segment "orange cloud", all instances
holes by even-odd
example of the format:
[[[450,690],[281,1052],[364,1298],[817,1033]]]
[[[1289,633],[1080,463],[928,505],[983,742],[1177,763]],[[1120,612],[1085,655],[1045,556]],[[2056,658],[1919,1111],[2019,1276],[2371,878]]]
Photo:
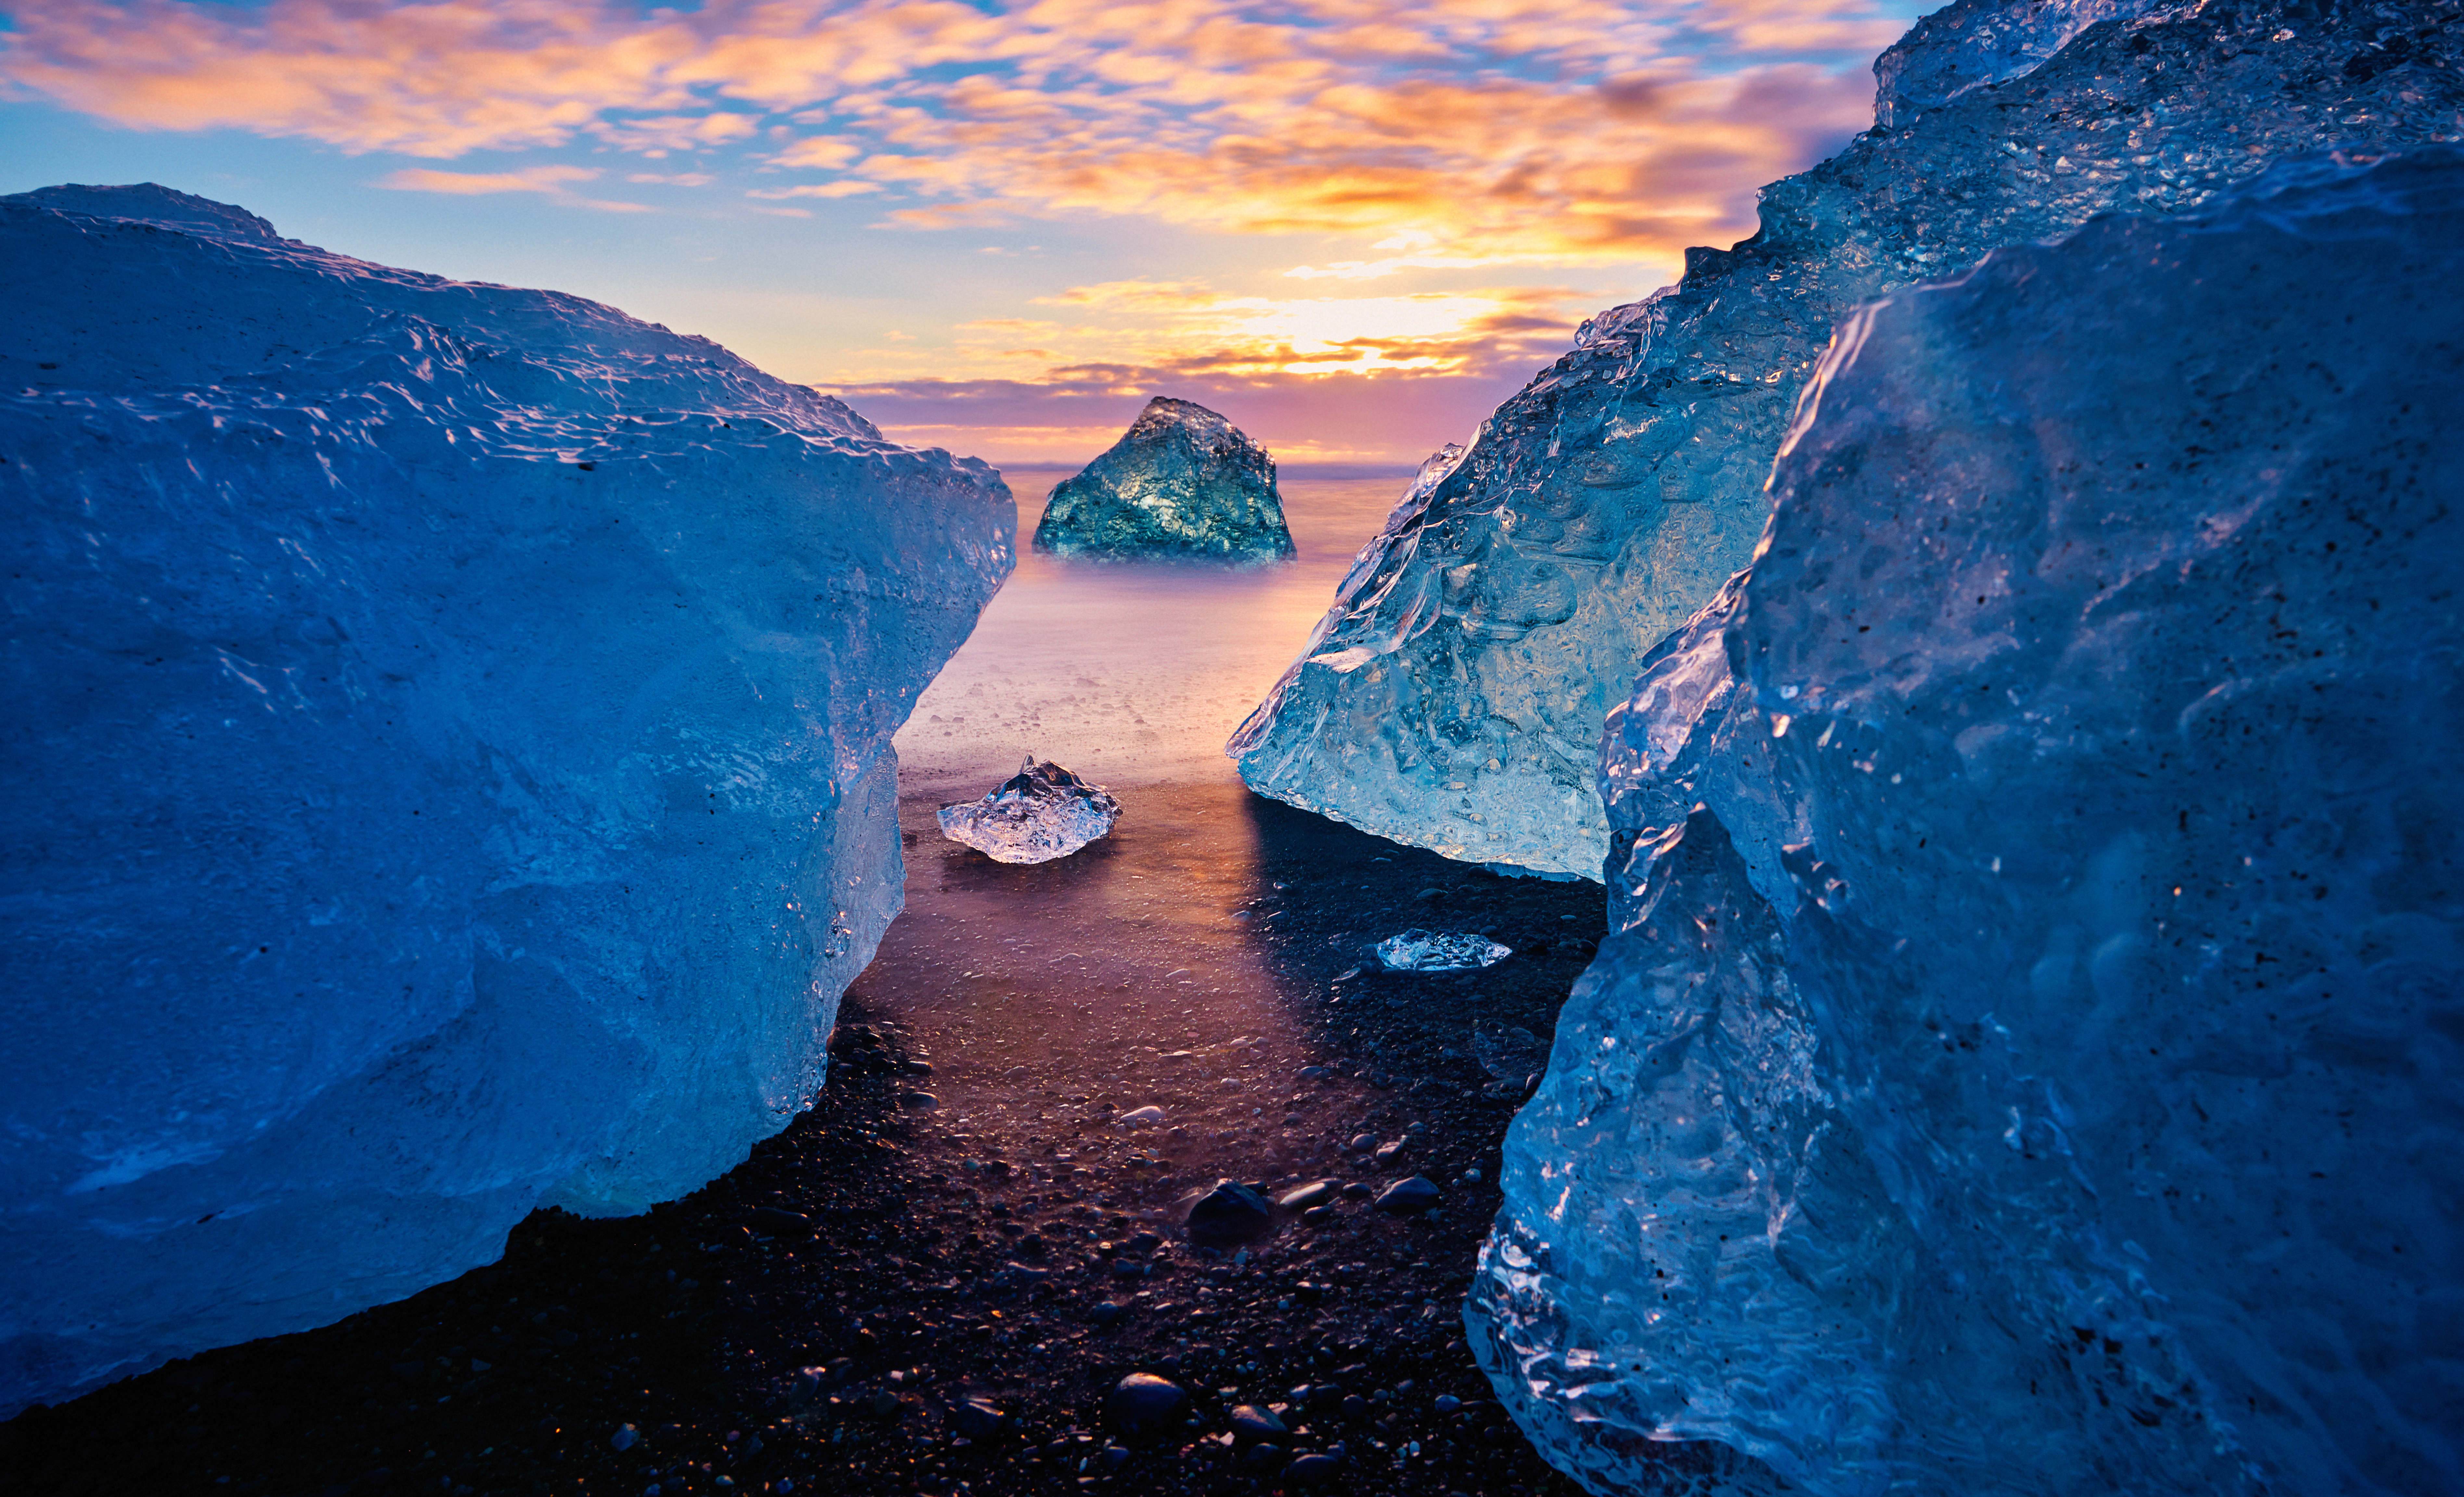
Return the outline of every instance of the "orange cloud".
[[[1331,259],[1310,273],[1356,280],[1414,267],[1672,260],[1680,248],[1747,227],[1750,185],[1794,168],[1864,121],[1871,83],[1861,64],[1899,30],[1873,0],[1023,0],[993,14],[957,0],[712,0],[691,13],[604,0],[281,0],[251,9],[174,0],[19,0],[0,47],[0,79],[17,90],[143,129],[239,128],[431,158],[590,142],[645,157],[731,149],[780,172],[823,174],[805,197],[877,190],[897,199],[884,224],[943,230],[1039,214],[1128,213],[1227,231],[1344,235],[1386,253]]]
[[[390,173],[375,182],[380,187],[457,195],[485,195],[504,193],[538,193],[562,204],[606,211],[633,212],[649,211],[646,205],[583,197],[569,190],[569,184],[596,179],[603,173],[593,168],[549,165],[498,173],[461,173],[427,168],[407,168]],[[660,181],[652,175],[635,174],[630,181]]]
[[[1374,375],[1486,378],[1524,373],[1563,347],[1582,313],[1598,305],[1599,294],[1558,288],[1509,287],[1383,297],[1273,297],[1221,295],[1195,282],[1127,280],[1082,286],[1033,300],[1058,313],[1051,319],[990,318],[959,322],[935,345],[859,350],[867,364],[847,376],[871,383],[905,372],[946,375],[952,370],[1026,385],[1105,383],[1155,384],[1184,379],[1234,384]]]

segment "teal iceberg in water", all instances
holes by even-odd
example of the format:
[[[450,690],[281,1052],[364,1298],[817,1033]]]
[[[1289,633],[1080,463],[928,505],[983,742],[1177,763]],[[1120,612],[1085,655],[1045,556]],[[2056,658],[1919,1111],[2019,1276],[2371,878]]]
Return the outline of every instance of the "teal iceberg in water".
[[[1055,487],[1032,537],[1035,549],[1065,558],[1095,560],[1192,560],[1258,564],[1290,558],[1296,552],[1283,514],[1273,459],[1225,418],[1195,403],[1155,396],[1117,443],[1077,474]]]

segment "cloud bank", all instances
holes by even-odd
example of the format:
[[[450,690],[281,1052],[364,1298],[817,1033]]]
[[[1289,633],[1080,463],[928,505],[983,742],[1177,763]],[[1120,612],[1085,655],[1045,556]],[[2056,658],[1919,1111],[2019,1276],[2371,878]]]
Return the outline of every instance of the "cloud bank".
[[[1367,247],[1302,273],[1348,280],[1427,267],[1656,260],[1746,227],[1750,185],[1797,166],[1866,121],[1871,84],[1863,63],[1902,27],[1866,0],[1043,0],[984,8],[944,0],[716,0],[690,12],[591,0],[275,0],[260,6],[159,0],[20,0],[0,44],[0,77],[10,88],[132,127],[231,128],[424,158],[589,144],[646,157],[728,150],[777,175],[769,199],[879,195],[887,223],[928,230],[1042,215],[1122,214],[1234,232],[1337,235]]]

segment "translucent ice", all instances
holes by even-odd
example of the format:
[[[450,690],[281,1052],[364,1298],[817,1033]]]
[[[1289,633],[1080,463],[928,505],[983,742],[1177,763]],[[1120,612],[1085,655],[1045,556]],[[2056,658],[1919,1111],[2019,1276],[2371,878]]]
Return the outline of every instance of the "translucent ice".
[[[1040,864],[1068,855],[1110,833],[1119,813],[1118,802],[1102,786],[1091,784],[1057,763],[1040,762],[1029,757],[1019,773],[978,801],[942,806],[936,816],[944,835],[1002,863]]]
[[[2464,1488],[2464,622],[2452,598],[2464,549],[2464,152],[2440,146],[2378,165],[2292,165],[2253,193],[2185,219],[2102,217],[2059,245],[2000,251],[1962,282],[1903,292],[1845,319],[1773,471],[1774,515],[1751,570],[1653,657],[1606,745],[1613,935],[1561,1018],[1549,1075],[1509,1134],[1500,1222],[1483,1255],[1466,1323],[1499,1390],[1550,1458],[1602,1492],[2418,1493]]]
[[[1224,417],[1195,403],[1156,396],[1114,446],[1053,491],[1033,535],[1035,548],[1067,558],[1109,559],[1167,558],[1253,562],[1283,560],[1295,554],[1276,486],[1274,461]]]
[[[0,1010],[0,1410],[198,1348],[323,1323],[494,1259],[509,1225],[538,1204],[623,1213],[690,1189],[736,1163],[811,1094],[837,1001],[901,901],[890,737],[1010,565],[1015,519],[999,479],[979,464],[893,446],[840,403],[771,378],[722,349],[569,296],[442,280],[288,242],[243,210],[151,187],[58,189],[0,200],[0,496],[7,517],[5,696],[7,1001]]]
[[[1472,970],[1488,966],[1511,955],[1511,949],[1474,933],[1440,933],[1416,929],[1404,931],[1376,944],[1374,955],[1388,971],[1442,972]]]
[[[2464,10],[2452,0],[2386,7],[2293,3],[2147,7],[2125,0],[1965,0],[1925,20],[1881,60],[1881,124],[1826,164],[1764,189],[1759,233],[1729,251],[1691,250],[1679,286],[1591,320],[1569,353],[1496,411],[1463,453],[1441,455],[1361,556],[1313,639],[1229,746],[1254,790],[1459,859],[1598,877],[1608,831],[1593,778],[1601,721],[1650,649],[1700,608],[1746,561],[1770,509],[1763,486],[1792,406],[1842,311],[1892,288],[1957,274],[1994,247],[2058,235],[2105,209],[2188,209],[2254,178],[2275,159],[2335,147],[2372,152],[2454,137],[2464,96]]]

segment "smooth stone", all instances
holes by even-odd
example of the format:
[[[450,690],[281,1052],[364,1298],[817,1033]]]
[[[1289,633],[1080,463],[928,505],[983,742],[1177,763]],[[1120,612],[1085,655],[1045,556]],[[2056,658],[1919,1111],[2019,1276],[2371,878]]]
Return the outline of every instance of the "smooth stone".
[[[1325,1454],[1309,1454],[1296,1459],[1285,1469],[1286,1478],[1298,1482],[1312,1484],[1332,1478],[1340,1469],[1341,1462],[1332,1456]]]
[[[1237,1434],[1262,1437],[1288,1432],[1288,1426],[1274,1413],[1261,1406],[1244,1403],[1232,1409],[1228,1417],[1231,1428]]]
[[[1409,1213],[1427,1211],[1439,1205],[1443,1198],[1441,1188],[1424,1177],[1414,1176],[1391,1184],[1376,1198],[1375,1204],[1379,1209],[1391,1212]]]
[[[989,1438],[1001,1432],[1008,1423],[1007,1413],[987,1398],[972,1398],[961,1401],[953,1407],[953,1420],[960,1433],[976,1439]]]
[[[1272,1207],[1261,1194],[1242,1182],[1223,1178],[1189,1208],[1186,1222],[1192,1241],[1206,1244],[1239,1242],[1261,1237],[1272,1229]]]
[[[1105,1413],[1108,1423],[1124,1436],[1134,1437],[1156,1432],[1177,1420],[1189,1402],[1186,1393],[1174,1381],[1151,1374],[1135,1373],[1123,1377],[1107,1396]]]
[[[1287,1192],[1277,1200],[1277,1204],[1285,1209],[1305,1212],[1313,1207],[1325,1204],[1333,1198],[1336,1188],[1333,1181],[1321,1179],[1301,1185]]]
[[[746,1223],[756,1231],[772,1237],[797,1239],[810,1238],[814,1230],[810,1217],[774,1207],[759,1206],[747,1213]]]

